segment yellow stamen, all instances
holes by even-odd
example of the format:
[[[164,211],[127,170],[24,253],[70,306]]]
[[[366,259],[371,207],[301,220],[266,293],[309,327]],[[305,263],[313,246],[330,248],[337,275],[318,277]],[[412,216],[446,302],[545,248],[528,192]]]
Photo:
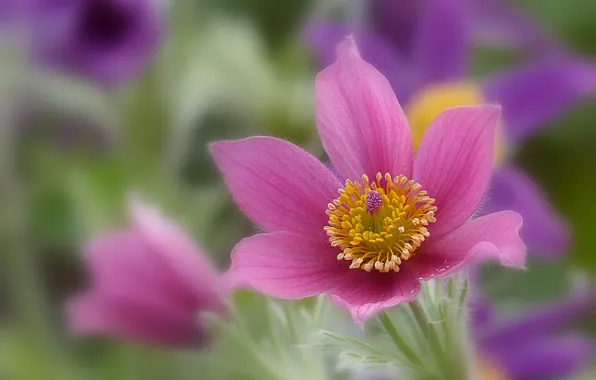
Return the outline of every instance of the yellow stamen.
[[[417,150],[428,127],[434,118],[443,110],[450,107],[470,105],[478,105],[485,104],[486,101],[479,87],[469,83],[446,83],[432,86],[416,94],[405,107],[408,120],[411,130],[414,149]],[[498,125],[495,137],[495,165],[499,165],[504,160],[506,151],[504,137],[502,134],[502,127]]]
[[[372,183],[366,175],[362,175],[362,183],[347,180],[344,188],[339,190],[339,197],[329,204],[327,212],[329,222],[325,229],[331,245],[341,248],[342,252],[338,254],[337,259],[351,261],[350,268],[364,270],[369,272],[373,269],[385,273],[391,271],[398,272],[402,262],[410,259],[418,248],[430,234],[426,226],[436,221],[435,216],[438,207],[433,205],[435,200],[429,197],[419,184],[402,175],[392,178],[389,173],[383,175],[379,172]]]

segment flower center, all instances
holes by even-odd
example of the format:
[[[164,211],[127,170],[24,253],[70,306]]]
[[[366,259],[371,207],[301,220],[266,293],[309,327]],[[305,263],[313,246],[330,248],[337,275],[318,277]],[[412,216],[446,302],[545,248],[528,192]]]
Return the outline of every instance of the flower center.
[[[82,34],[87,41],[100,47],[109,47],[122,41],[130,30],[132,26],[131,23],[132,18],[128,11],[118,4],[112,1],[99,0],[86,5],[84,9],[81,21]]]
[[[347,180],[344,188],[339,190],[340,196],[328,205],[329,224],[325,228],[331,245],[341,248],[342,252],[338,254],[337,259],[351,261],[350,269],[361,268],[369,273],[373,268],[381,272],[399,271],[399,265],[410,258],[430,234],[425,226],[436,221],[434,215],[438,208],[433,205],[435,200],[429,197],[420,184],[402,175],[392,178],[389,173],[383,175],[379,172],[372,183],[366,175],[362,175],[362,183]]]

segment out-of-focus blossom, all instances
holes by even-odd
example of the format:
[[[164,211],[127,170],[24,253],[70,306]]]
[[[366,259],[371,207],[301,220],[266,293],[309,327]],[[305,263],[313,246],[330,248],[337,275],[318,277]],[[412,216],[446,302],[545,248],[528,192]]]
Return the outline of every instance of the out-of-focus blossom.
[[[588,294],[582,294],[526,312],[521,317],[499,320],[486,300],[478,301],[472,308],[473,323],[472,334],[476,341],[479,355],[481,378],[489,380],[496,379],[521,380],[544,379],[566,379],[584,368],[591,356],[590,340],[586,337],[560,331],[572,324],[578,317],[585,315],[595,304]]]
[[[13,0],[0,0],[0,28],[4,27],[13,20],[17,11],[17,2]]]
[[[371,29],[376,33],[385,37],[407,57],[409,52],[415,52],[418,36],[425,22],[440,22],[444,25],[454,25],[453,33],[462,35],[462,31],[466,34],[468,42],[477,42],[481,44],[515,49],[525,53],[540,55],[558,54],[564,51],[554,38],[533,20],[518,9],[512,6],[505,0],[370,0]],[[447,19],[443,20],[428,18],[427,7],[438,6],[445,10],[444,5],[455,7],[453,12],[445,13]]]
[[[331,170],[303,150],[285,141],[268,137],[255,137],[237,141],[223,141],[212,144],[211,152],[237,204],[254,221],[268,231],[245,239],[236,246],[232,255],[231,279],[243,285],[247,284],[264,293],[280,298],[297,299],[328,292],[338,304],[348,307],[356,321],[362,321],[376,312],[412,298],[421,290],[420,281],[446,275],[458,269],[468,258],[498,256],[504,265],[517,267],[524,266],[525,248],[517,233],[523,221],[517,213],[505,211],[469,220],[482,200],[492,172],[494,132],[501,111],[495,106],[460,107],[448,109],[437,116],[425,136],[415,157],[412,152],[412,140],[407,120],[387,80],[372,66],[360,58],[352,39],[340,43],[338,61],[318,75],[315,82],[317,127],[324,147],[338,173],[346,179],[345,186]]]
[[[162,23],[156,2],[151,0],[29,0],[26,22],[30,30],[31,47],[36,58],[42,64],[60,68],[108,85],[116,85],[128,80],[136,75],[147,65],[150,58],[158,46],[162,29]]]
[[[473,17],[469,20],[473,39],[485,44],[517,49],[526,53],[537,55],[562,53],[564,51],[555,40],[550,36],[533,20],[511,5],[505,0],[474,0],[469,2]]]
[[[495,172],[491,183],[490,198],[485,204],[482,210],[483,213],[490,213],[505,209],[515,210],[524,216],[523,240],[526,244],[536,250],[543,253],[543,258],[562,252],[567,246],[567,226],[557,218],[553,218],[554,212],[542,192],[520,168],[512,165],[505,165]],[[545,234],[549,234],[549,240],[542,239]]]
[[[471,25],[478,10],[471,9],[468,2],[457,0],[428,0],[424,1],[373,1],[371,28],[363,30],[350,30],[344,25],[327,22],[315,22],[306,30],[306,40],[316,53],[322,68],[332,63],[333,46],[344,36],[352,32],[363,48],[362,55],[387,76],[400,101],[404,103],[414,138],[422,136],[430,121],[443,109],[447,107],[495,102],[503,106],[502,136],[499,157],[495,173],[495,182],[485,202],[486,209],[496,211],[502,208],[503,191],[517,199],[527,198],[530,193],[536,199],[515,205],[510,202],[507,207],[522,214],[527,220],[520,234],[531,250],[549,256],[562,253],[569,240],[567,228],[548,205],[531,181],[517,170],[498,165],[516,145],[539,130],[561,114],[579,99],[596,93],[596,69],[584,61],[563,53],[544,54],[545,58],[531,61],[484,78],[476,90],[465,77],[471,41]],[[486,0],[485,5],[493,3],[500,7],[507,7],[499,2]],[[513,23],[521,25],[521,17],[518,13]],[[509,175],[516,170],[519,175]],[[500,18],[501,23],[508,18]]]
[[[162,345],[179,346],[204,343],[208,338],[208,334],[201,322],[201,315],[210,314],[225,316],[226,312],[225,296],[226,292],[225,284],[199,248],[195,246],[182,230],[152,209],[135,200],[131,206],[132,228],[125,230],[120,230],[106,233],[93,240],[85,250],[85,257],[90,276],[90,289],[75,297],[68,305],[68,312],[70,329],[75,334],[109,335]]]

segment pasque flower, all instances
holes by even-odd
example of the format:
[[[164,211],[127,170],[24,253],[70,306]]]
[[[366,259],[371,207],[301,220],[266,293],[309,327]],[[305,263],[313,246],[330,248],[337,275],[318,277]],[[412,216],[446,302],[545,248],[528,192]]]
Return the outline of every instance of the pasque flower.
[[[315,86],[317,126],[324,148],[343,181],[321,162],[291,143],[271,137],[254,137],[242,140],[216,142],[211,147],[211,152],[235,201],[246,215],[267,231],[242,240],[233,250],[230,277],[234,283],[249,285],[262,292],[280,298],[297,299],[325,293],[350,309],[355,320],[361,321],[380,309],[392,306],[416,296],[420,289],[419,281],[446,275],[456,270],[470,257],[499,257],[504,265],[519,267],[524,265],[525,247],[517,234],[523,220],[517,213],[505,211],[470,220],[483,198],[492,170],[495,127],[500,115],[499,108],[492,105],[450,108],[439,114],[427,131],[415,157],[408,123],[389,83],[375,68],[360,58],[353,40],[348,38],[338,46],[338,61],[317,75]]]
[[[582,315],[586,315],[595,307],[594,300],[588,293],[580,294],[529,310],[525,310],[520,317],[500,318],[494,312],[491,304],[485,299],[477,300],[472,308],[472,335],[479,350],[481,379],[492,380],[506,379],[511,380],[554,379],[567,379],[583,369],[591,356],[591,343],[588,337],[563,331]]]
[[[146,66],[151,55],[156,50],[162,31],[162,26],[156,2],[151,0],[29,0],[27,21],[30,28],[31,43],[34,54],[41,63],[73,72],[104,84],[115,85],[130,79]]]
[[[69,327],[74,334],[108,335],[161,345],[178,346],[204,343],[208,338],[208,334],[201,322],[201,315],[208,313],[222,316],[226,315],[225,284],[199,248],[187,237],[183,231],[155,210],[137,201],[131,203],[132,228],[105,233],[92,240],[85,250],[85,259],[90,277],[90,288],[73,298],[68,305]]]
[[[483,208],[486,212],[510,209],[521,213],[525,222],[520,234],[531,251],[547,257],[562,253],[569,242],[569,230],[556,214],[537,185],[519,168],[506,161],[507,155],[520,143],[537,132],[559,116],[578,100],[596,92],[596,68],[560,48],[517,12],[498,0],[463,1],[455,0],[394,1],[390,0],[378,0],[369,2],[371,19],[368,27],[353,31],[344,25],[327,21],[316,21],[306,29],[306,40],[317,56],[322,67],[326,67],[334,61],[334,45],[348,33],[353,33],[362,48],[362,55],[386,76],[406,110],[416,148],[431,120],[446,107],[494,102],[502,105],[503,115],[493,181]],[[477,88],[467,77],[467,63],[473,40],[480,36],[535,52],[535,58],[482,79]]]

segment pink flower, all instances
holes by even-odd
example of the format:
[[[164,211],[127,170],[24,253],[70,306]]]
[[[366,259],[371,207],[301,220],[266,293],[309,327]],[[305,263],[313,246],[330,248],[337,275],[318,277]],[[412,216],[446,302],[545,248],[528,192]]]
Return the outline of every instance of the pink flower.
[[[420,289],[420,281],[449,274],[471,258],[499,258],[504,266],[523,267],[525,259],[525,247],[518,234],[523,219],[517,214],[508,210],[470,220],[480,204],[491,177],[495,129],[501,110],[495,106],[456,107],[445,110],[433,120],[414,158],[409,126],[403,112],[387,80],[373,67],[361,59],[352,40],[348,39],[339,45],[337,62],[321,72],[316,79],[316,114],[318,130],[324,147],[338,173],[346,180],[345,185],[324,165],[309,154],[288,142],[270,137],[255,137],[237,141],[223,141],[212,144],[211,152],[236,202],[246,215],[267,231],[245,239],[233,250],[230,277],[237,285],[249,285],[259,291],[278,298],[298,299],[328,292],[338,304],[348,307],[356,321],[361,322],[376,312],[414,298]]]
[[[195,246],[182,230],[154,210],[138,202],[131,202],[132,228],[125,230],[108,232],[94,239],[85,249],[85,260],[90,273],[91,288],[71,300],[68,306],[69,327],[74,334],[103,334],[161,345],[178,346],[202,343],[208,339],[207,333],[200,323],[201,313],[213,313],[224,316],[226,311],[224,296],[226,291],[222,286],[220,277],[210,265],[202,251]]]

